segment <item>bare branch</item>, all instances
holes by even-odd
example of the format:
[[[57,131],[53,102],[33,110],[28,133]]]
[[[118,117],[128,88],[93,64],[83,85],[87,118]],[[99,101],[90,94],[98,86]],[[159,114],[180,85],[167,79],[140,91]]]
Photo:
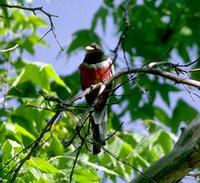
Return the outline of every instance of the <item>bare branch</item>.
[[[33,7],[35,8],[21,6],[17,5],[13,5],[0,3],[0,5],[1,7],[10,8],[20,9],[28,11],[31,11],[35,16],[36,14],[36,12],[39,11],[48,17],[50,23],[50,27],[48,31],[43,35],[41,39],[40,38],[37,42],[41,41],[49,32],[52,32],[55,39],[61,50],[65,50],[64,49],[60,44],[55,33],[54,28],[55,30],[54,24],[52,18],[53,18],[57,17],[56,18],[59,16],[51,14],[44,10],[42,6],[38,7]]]

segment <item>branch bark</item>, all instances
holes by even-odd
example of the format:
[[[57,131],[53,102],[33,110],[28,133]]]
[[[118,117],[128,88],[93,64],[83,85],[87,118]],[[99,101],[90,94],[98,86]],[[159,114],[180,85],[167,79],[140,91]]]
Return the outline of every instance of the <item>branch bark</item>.
[[[197,120],[199,121],[196,121],[190,124],[187,128],[183,130],[182,134],[171,152],[156,162],[150,167],[145,171],[143,173],[158,183],[175,183],[184,177],[191,171],[200,165],[200,119]],[[139,175],[139,176],[132,180],[131,183],[150,183],[153,182],[142,175]]]
[[[127,70],[127,69],[122,71],[115,75],[113,79],[116,78],[117,78],[123,75],[128,74],[131,72],[132,73],[146,73],[148,74],[160,76],[164,78],[168,79],[175,82],[177,84],[184,84],[195,87],[198,89],[200,88],[200,81],[195,80],[186,78],[182,78],[173,73],[165,71],[162,71],[158,69],[150,68],[146,67],[148,68],[138,68]]]

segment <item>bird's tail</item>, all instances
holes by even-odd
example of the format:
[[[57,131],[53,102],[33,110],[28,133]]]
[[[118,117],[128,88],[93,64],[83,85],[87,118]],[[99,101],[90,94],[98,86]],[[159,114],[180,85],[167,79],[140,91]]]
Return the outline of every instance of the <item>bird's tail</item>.
[[[100,153],[101,149],[101,146],[105,145],[106,131],[107,112],[107,108],[105,107],[100,111],[94,111],[91,117],[92,130],[93,134],[93,154],[97,154]]]

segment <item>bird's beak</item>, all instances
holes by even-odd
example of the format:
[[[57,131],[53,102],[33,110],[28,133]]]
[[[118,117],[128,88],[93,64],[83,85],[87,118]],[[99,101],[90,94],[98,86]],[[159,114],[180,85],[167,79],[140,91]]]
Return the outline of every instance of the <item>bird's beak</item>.
[[[85,50],[90,51],[94,50],[95,49],[91,46],[87,46],[86,45]]]

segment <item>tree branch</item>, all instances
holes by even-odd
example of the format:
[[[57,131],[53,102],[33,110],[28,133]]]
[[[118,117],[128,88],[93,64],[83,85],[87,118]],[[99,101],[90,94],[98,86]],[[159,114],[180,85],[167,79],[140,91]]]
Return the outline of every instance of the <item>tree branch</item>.
[[[76,101],[81,99],[86,95],[103,85],[108,85],[119,78],[123,76],[131,73],[140,74],[149,74],[153,75],[160,76],[167,79],[175,82],[175,84],[184,84],[190,86],[192,86],[198,89],[200,89],[200,81],[195,80],[181,77],[176,74],[170,72],[164,71],[150,67],[147,66],[146,68],[131,68],[125,69],[119,72],[112,76],[110,80],[104,81],[100,83],[98,83],[86,89],[82,92],[74,96],[70,99],[65,100],[63,103],[60,103],[60,107],[63,108],[68,107],[72,105],[72,103],[76,102]]]
[[[173,150],[155,163],[145,171],[144,170],[144,174],[150,177],[158,183],[174,183],[178,181],[187,175],[188,172],[192,171],[192,170],[200,165],[200,132],[199,134],[200,128],[200,118],[197,123],[197,121],[190,124],[183,132],[175,146]],[[140,175],[139,176],[132,180],[131,183],[150,183],[152,182],[144,177],[145,176]]]
[[[26,7],[17,5],[13,5],[1,3],[0,4],[1,7],[10,8],[20,9],[28,11],[30,11],[35,15],[36,15],[36,11],[39,11],[48,17],[50,23],[50,27],[48,31],[42,36],[43,37],[36,42],[38,42],[42,40],[49,32],[52,32],[55,39],[61,50],[64,50],[60,43],[59,42],[57,38],[56,34],[54,30],[55,29],[54,24],[52,18],[55,17],[57,18],[59,16],[51,14],[44,10],[42,6],[38,7],[30,8],[32,7]]]

